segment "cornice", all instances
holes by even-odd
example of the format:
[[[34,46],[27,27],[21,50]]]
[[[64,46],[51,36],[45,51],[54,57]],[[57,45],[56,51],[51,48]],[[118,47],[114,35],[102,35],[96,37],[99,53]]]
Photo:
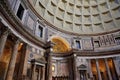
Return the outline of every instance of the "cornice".
[[[107,51],[101,52],[87,51],[80,51],[72,50],[71,52],[61,53],[52,53],[51,55],[54,57],[68,57],[73,55],[76,54],[76,56],[88,57],[99,56],[110,56],[120,54],[120,50]]]
[[[13,14],[6,1],[7,0],[2,0],[4,1],[0,1],[0,11],[1,17],[2,15],[7,22],[8,23],[11,25],[12,29],[13,29],[19,33],[21,35],[25,37],[25,38],[33,43],[38,46],[44,48],[46,48],[46,42],[42,40],[37,38],[38,37],[34,37],[36,36],[31,33],[27,31],[29,30],[24,27],[27,27],[23,25],[20,21],[21,20],[18,20],[16,16]]]
[[[73,55],[72,51],[68,52],[62,53],[51,53],[52,56],[57,57],[68,57]]]
[[[74,51],[72,52],[78,56],[87,56],[85,57],[89,56],[87,57],[98,56],[103,56],[112,55],[110,56],[120,54],[120,50],[114,50],[112,51],[106,51],[100,52],[88,51]]]
[[[45,24],[63,33],[71,35],[80,36],[95,36],[104,35],[116,32],[120,31],[120,29],[110,31],[98,33],[92,34],[81,34],[72,32],[66,31],[57,27],[46,20],[41,16],[39,14],[35,9],[36,8],[33,8],[32,4],[28,1],[30,0],[28,0],[26,1],[29,7],[32,11],[39,19],[43,20]]]

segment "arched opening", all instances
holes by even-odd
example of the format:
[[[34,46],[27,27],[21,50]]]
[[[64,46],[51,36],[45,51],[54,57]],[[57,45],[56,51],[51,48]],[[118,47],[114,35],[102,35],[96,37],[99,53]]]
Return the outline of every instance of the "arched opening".
[[[58,36],[53,36],[52,35],[51,40],[54,45],[53,48],[53,52],[56,53],[62,53],[69,52],[71,50],[70,46],[71,45],[67,42],[68,41],[63,38]]]

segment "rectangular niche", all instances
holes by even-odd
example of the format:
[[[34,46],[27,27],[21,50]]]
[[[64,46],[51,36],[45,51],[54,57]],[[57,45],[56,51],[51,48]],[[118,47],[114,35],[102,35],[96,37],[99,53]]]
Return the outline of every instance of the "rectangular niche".
[[[60,1],[58,5],[58,6],[64,10],[66,9],[67,2],[61,1]]]
[[[83,28],[86,34],[87,33],[91,33],[93,30],[92,25],[90,24],[85,24]]]
[[[110,12],[108,11],[109,12],[102,13],[102,17],[103,21],[107,21],[111,19],[112,19]]]
[[[118,46],[119,44],[120,46],[120,36],[116,37],[115,36],[115,40]]]
[[[60,0],[53,0],[51,1],[57,5],[59,1]]]
[[[96,6],[91,6],[91,13],[94,14],[98,14],[99,12],[97,4]]]
[[[91,0],[83,0],[83,4],[85,5],[89,5],[89,1]]]
[[[120,18],[119,18],[115,19],[115,21],[118,28],[120,25]]]
[[[72,22],[73,20],[73,15],[69,13],[66,13],[65,17],[64,18],[66,19],[63,19],[69,22]]]
[[[74,24],[73,28],[73,32],[74,31],[78,33],[82,33],[82,25],[80,24]]]
[[[100,3],[99,10],[102,12],[104,12],[108,10],[108,7],[106,2],[101,4]]]
[[[73,24],[69,22],[66,21],[64,24],[64,27],[63,28],[68,31],[73,31]]]
[[[96,32],[103,32],[104,31],[104,27],[103,27],[102,23],[98,23],[100,24],[94,24],[93,27],[93,31]]]
[[[92,23],[91,22],[91,16],[90,15],[88,16],[83,16],[83,23],[88,24]]]
[[[54,23],[56,26],[62,28],[63,26],[63,20],[60,19],[56,17]]]
[[[95,15],[93,15],[92,19],[93,17],[92,21],[93,19],[93,23],[98,23],[102,20],[101,19],[99,14]]]
[[[75,0],[76,5],[81,5],[82,4],[82,0]]]
[[[109,4],[111,8],[114,8],[118,6],[120,2],[119,0],[109,0]]]
[[[49,1],[50,0],[43,0],[39,2],[43,2],[41,3],[45,6],[47,6],[47,5]]]
[[[47,21],[48,19],[48,21],[53,23],[54,19],[54,15],[48,11],[47,11],[44,16],[46,19]]]
[[[82,21],[82,16],[80,15],[75,15],[74,18],[74,22],[77,23],[81,23]]]
[[[69,2],[74,4],[75,2],[74,1],[76,0],[69,0]]]
[[[56,5],[54,5],[51,1],[48,6],[48,10],[52,13],[54,14],[56,10]]]
[[[45,7],[39,2],[39,6],[40,7],[36,6],[36,9],[40,9],[36,11],[38,11],[38,14],[39,12],[41,16],[44,16],[45,11]]]
[[[64,17],[64,12],[65,14],[64,10],[63,10],[59,8],[58,8],[56,12],[56,16],[57,16],[63,19]]]
[[[111,21],[107,22],[104,23],[106,31],[107,30],[114,29],[116,27],[112,19]]]
[[[98,41],[94,41],[94,47],[96,48],[100,47],[100,42]]]
[[[120,7],[116,7],[118,8],[115,8],[111,10],[112,14],[113,17],[116,18],[120,17]]]
[[[90,7],[84,7],[83,10],[83,14],[85,15],[89,15],[90,13]]]
[[[97,4],[96,0],[89,0],[91,5],[96,5]]]
[[[67,7],[67,11],[73,13],[74,7],[74,5],[69,3]]]
[[[97,0],[99,4],[100,3],[104,3],[106,1],[104,0]]]
[[[75,14],[81,14],[82,11],[82,7],[80,6],[75,6]]]

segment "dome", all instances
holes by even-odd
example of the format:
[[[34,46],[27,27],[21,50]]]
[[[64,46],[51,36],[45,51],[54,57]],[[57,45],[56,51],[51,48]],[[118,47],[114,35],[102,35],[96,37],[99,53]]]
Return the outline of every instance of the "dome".
[[[108,32],[115,31],[119,29],[120,29],[119,25],[120,23],[120,4],[118,0],[38,0],[36,1],[30,0],[30,2],[39,15],[46,21],[56,28],[60,30],[69,32],[73,33],[84,34],[96,34]]]
[[[119,24],[120,26],[120,0],[1,0],[0,3],[0,80],[70,80],[120,80],[120,29]]]

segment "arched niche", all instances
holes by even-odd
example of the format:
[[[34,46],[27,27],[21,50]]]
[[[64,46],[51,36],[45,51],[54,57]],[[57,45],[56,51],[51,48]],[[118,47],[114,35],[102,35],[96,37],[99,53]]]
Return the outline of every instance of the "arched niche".
[[[67,40],[66,40],[63,38],[59,36],[52,36],[50,39],[53,44],[54,44],[53,48],[53,52],[56,53],[62,53],[69,52],[71,49],[70,45]]]

